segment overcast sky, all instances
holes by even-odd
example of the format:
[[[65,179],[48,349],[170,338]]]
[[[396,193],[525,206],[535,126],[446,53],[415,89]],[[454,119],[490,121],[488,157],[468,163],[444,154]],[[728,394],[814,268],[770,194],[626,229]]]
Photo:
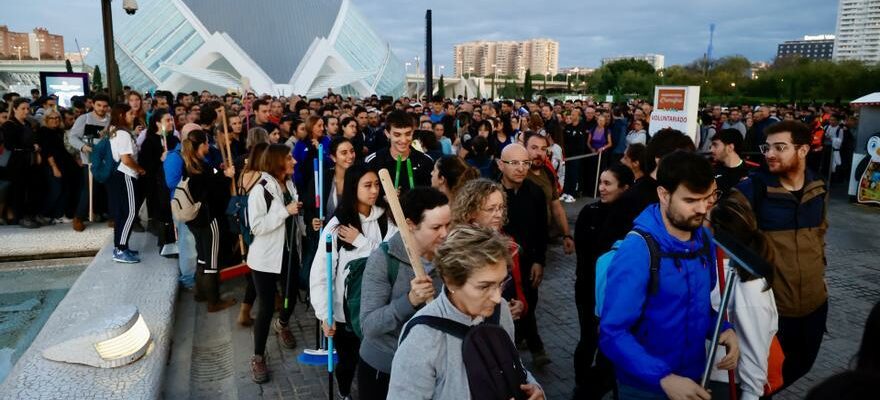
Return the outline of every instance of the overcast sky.
[[[393,49],[401,60],[410,61],[417,55],[424,59],[424,17],[426,8],[433,9],[434,64],[447,66],[447,75],[452,73],[452,46],[456,43],[473,40],[519,40],[542,37],[554,39],[560,43],[559,66],[598,66],[602,57],[625,54],[658,53],[666,56],[666,65],[685,64],[701,57],[707,48],[710,22],[715,24],[714,56],[741,54],[752,60],[772,60],[778,43],[808,35],[834,33],[838,1],[834,0],[635,0],[623,1],[565,0],[561,1],[481,0],[447,0],[443,1],[411,0],[353,0],[379,34],[390,42]],[[81,46],[102,52],[100,0],[30,0],[7,7],[0,21],[16,31],[29,31],[37,26],[45,26],[52,32],[64,35],[67,51],[75,51],[74,37],[78,39]],[[121,0],[115,0],[112,7],[121,7]]]

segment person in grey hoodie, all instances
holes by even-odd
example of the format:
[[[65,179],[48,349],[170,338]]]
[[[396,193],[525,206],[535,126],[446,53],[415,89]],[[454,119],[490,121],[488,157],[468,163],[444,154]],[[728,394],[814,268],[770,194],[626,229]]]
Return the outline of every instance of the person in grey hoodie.
[[[411,244],[411,250],[422,258],[427,277],[417,278],[410,263],[403,241],[399,233],[389,238],[387,252],[380,247],[372,252],[367,262],[361,284],[361,297],[360,320],[363,337],[359,353],[358,372],[359,400],[386,399],[390,377],[392,361],[397,348],[399,334],[404,324],[438,292],[442,283],[432,264],[436,248],[445,240],[451,217],[451,213],[447,197],[435,188],[416,187],[403,195],[401,201],[404,215],[415,242]],[[391,283],[388,274],[389,263],[399,263],[396,277]]]
[[[495,230],[471,225],[458,225],[449,234],[446,241],[438,248],[435,260],[435,266],[445,285],[435,301],[421,309],[416,315],[441,317],[468,326],[479,325],[499,311],[498,323],[509,336],[509,345],[513,347],[514,329],[513,320],[507,302],[503,301],[502,292],[509,281],[508,266],[512,264],[509,248],[509,240]],[[468,399],[473,398],[462,353],[463,342],[460,338],[424,324],[413,325],[411,320],[408,333],[400,339],[399,348],[393,360],[388,400],[444,399]],[[526,371],[526,381],[518,388],[531,400],[544,399],[543,390],[531,374]]]

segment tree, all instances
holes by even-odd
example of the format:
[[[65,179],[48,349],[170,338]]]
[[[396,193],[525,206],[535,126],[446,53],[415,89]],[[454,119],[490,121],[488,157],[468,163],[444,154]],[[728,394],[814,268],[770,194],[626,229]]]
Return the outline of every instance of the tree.
[[[444,77],[441,75],[438,82],[438,88],[437,95],[444,99],[446,98],[445,93]]]
[[[100,68],[97,64],[93,70],[92,77],[92,90],[95,92],[99,92],[103,91],[104,86]]]
[[[523,88],[523,96],[527,101],[532,99],[534,91],[532,85],[532,78],[530,69],[527,69],[526,71]]]

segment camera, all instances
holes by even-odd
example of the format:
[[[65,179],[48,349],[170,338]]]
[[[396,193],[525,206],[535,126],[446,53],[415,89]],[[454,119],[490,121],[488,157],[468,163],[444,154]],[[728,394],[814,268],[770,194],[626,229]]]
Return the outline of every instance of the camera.
[[[135,0],[123,0],[123,8],[127,14],[132,15],[134,15],[138,9],[137,1]]]

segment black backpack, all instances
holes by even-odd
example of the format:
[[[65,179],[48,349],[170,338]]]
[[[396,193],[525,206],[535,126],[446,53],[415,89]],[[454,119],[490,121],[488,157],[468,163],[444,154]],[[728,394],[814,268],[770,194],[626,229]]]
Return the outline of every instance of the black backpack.
[[[504,400],[514,399],[523,400],[527,398],[526,394],[520,389],[520,385],[527,383],[527,375],[517,350],[506,331],[499,325],[500,309],[499,304],[492,316],[479,325],[470,326],[441,317],[424,315],[415,317],[406,324],[400,339],[400,344],[405,340],[411,328],[417,325],[425,325],[456,337],[462,340],[462,355],[468,379],[469,390],[473,399]]]
[[[706,263],[710,260],[710,240],[706,232],[706,228],[701,228],[703,242],[700,250],[696,252],[686,253],[662,252],[658,244],[651,234],[640,229],[634,228],[633,230],[644,239],[648,248],[650,256],[650,272],[648,286],[648,293],[651,295],[656,294],[659,289],[659,276],[660,260],[663,258],[671,258],[679,269],[681,268],[681,260],[686,260],[698,258],[703,258]]]

